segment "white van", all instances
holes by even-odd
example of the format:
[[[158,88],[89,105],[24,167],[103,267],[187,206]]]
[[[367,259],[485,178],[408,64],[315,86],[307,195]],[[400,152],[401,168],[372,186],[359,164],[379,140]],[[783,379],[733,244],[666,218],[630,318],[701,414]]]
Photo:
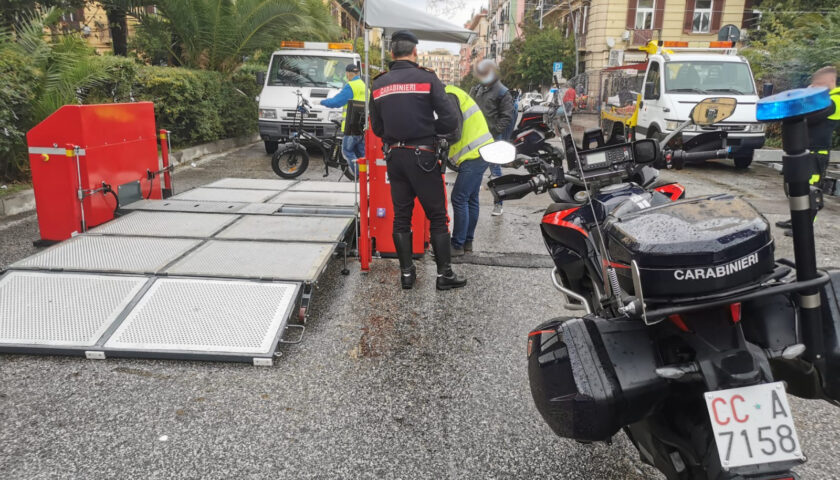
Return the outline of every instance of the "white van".
[[[638,136],[661,139],[687,119],[694,105],[706,98],[713,97],[733,97],[738,101],[735,113],[724,122],[708,127],[692,126],[683,131],[684,140],[708,131],[725,130],[728,134],[727,145],[733,149],[731,154],[737,168],[747,168],[752,161],[754,150],[763,147],[765,140],[765,125],[756,121],[756,104],[759,99],[750,65],[744,57],[737,55],[733,49],[717,50],[723,53],[713,53],[715,49],[706,49],[702,52],[690,52],[687,48],[680,52],[670,52],[660,49],[654,54],[649,55],[642,100],[639,106],[636,130]]]
[[[341,109],[330,109],[319,105],[320,101],[336,94],[346,82],[346,66],[350,64],[361,64],[360,56],[352,51],[352,45],[347,43],[296,42],[283,41],[281,45],[281,49],[273,53],[266,75],[258,75],[258,81],[264,86],[259,97],[259,114],[258,123],[260,135],[265,144],[266,152],[271,154],[276,151],[279,142],[285,142],[289,137],[298,101],[296,93],[298,89],[310,103],[311,109],[304,119],[304,129],[320,137],[328,137],[333,135],[337,127],[333,120],[341,121]]]

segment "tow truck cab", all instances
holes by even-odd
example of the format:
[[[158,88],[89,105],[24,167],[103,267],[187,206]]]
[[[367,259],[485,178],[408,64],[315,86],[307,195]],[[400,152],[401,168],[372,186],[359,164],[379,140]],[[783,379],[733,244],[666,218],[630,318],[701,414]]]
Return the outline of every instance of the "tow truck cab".
[[[730,48],[689,49],[686,44],[684,48],[673,48],[679,52],[659,48],[649,56],[643,84],[642,99],[638,111],[636,135],[651,138],[662,138],[687,119],[694,105],[706,98],[718,96],[733,97],[737,99],[737,108],[733,115],[724,122],[710,126],[691,126],[683,131],[683,138],[687,140],[701,133],[723,129],[728,132],[727,146],[731,147],[736,167],[745,168],[751,163],[754,150],[763,147],[765,140],[764,124],[756,121],[756,105],[759,99],[749,62]],[[682,46],[682,42],[671,42]]]
[[[260,135],[265,144],[267,153],[273,153],[277,148],[277,143],[287,141],[292,130],[297,104],[296,91],[300,91],[305,99],[309,101],[311,108],[304,118],[304,129],[320,137],[331,137],[337,128],[333,120],[341,120],[341,109],[330,109],[320,105],[320,101],[337,94],[346,82],[345,69],[348,64],[361,64],[360,56],[352,51],[352,45],[347,43],[298,42],[283,41],[281,45],[281,49],[273,53],[268,69],[262,81],[262,91],[258,98],[259,106],[258,126]]]

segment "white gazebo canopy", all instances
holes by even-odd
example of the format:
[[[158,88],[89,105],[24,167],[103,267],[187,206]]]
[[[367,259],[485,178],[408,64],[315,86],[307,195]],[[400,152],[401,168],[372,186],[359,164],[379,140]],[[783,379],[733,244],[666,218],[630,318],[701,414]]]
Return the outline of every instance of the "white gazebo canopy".
[[[442,20],[426,12],[392,0],[364,0],[364,23],[369,28],[383,28],[383,36],[390,36],[393,32],[401,30],[409,30],[421,40],[459,43],[467,43],[475,32]]]

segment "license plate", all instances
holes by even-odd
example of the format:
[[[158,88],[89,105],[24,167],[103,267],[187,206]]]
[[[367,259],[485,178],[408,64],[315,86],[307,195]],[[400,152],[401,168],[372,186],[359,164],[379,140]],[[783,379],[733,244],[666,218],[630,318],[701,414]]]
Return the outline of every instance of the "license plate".
[[[794,460],[804,460],[795,428],[792,414],[783,384],[779,382],[711,392],[704,394],[722,466],[727,470],[737,467]]]

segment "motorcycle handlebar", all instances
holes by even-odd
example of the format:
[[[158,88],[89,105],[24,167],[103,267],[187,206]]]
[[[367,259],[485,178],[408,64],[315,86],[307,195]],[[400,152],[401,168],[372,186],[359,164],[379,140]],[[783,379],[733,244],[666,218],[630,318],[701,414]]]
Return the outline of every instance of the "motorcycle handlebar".
[[[705,151],[697,152],[682,152],[682,158],[687,161],[699,161],[715,159],[726,158],[729,154],[729,149],[720,149],[718,150]]]
[[[502,200],[509,196],[518,195],[531,192],[535,190],[535,186],[531,180],[530,182],[512,186],[501,189],[496,190],[497,197]]]

